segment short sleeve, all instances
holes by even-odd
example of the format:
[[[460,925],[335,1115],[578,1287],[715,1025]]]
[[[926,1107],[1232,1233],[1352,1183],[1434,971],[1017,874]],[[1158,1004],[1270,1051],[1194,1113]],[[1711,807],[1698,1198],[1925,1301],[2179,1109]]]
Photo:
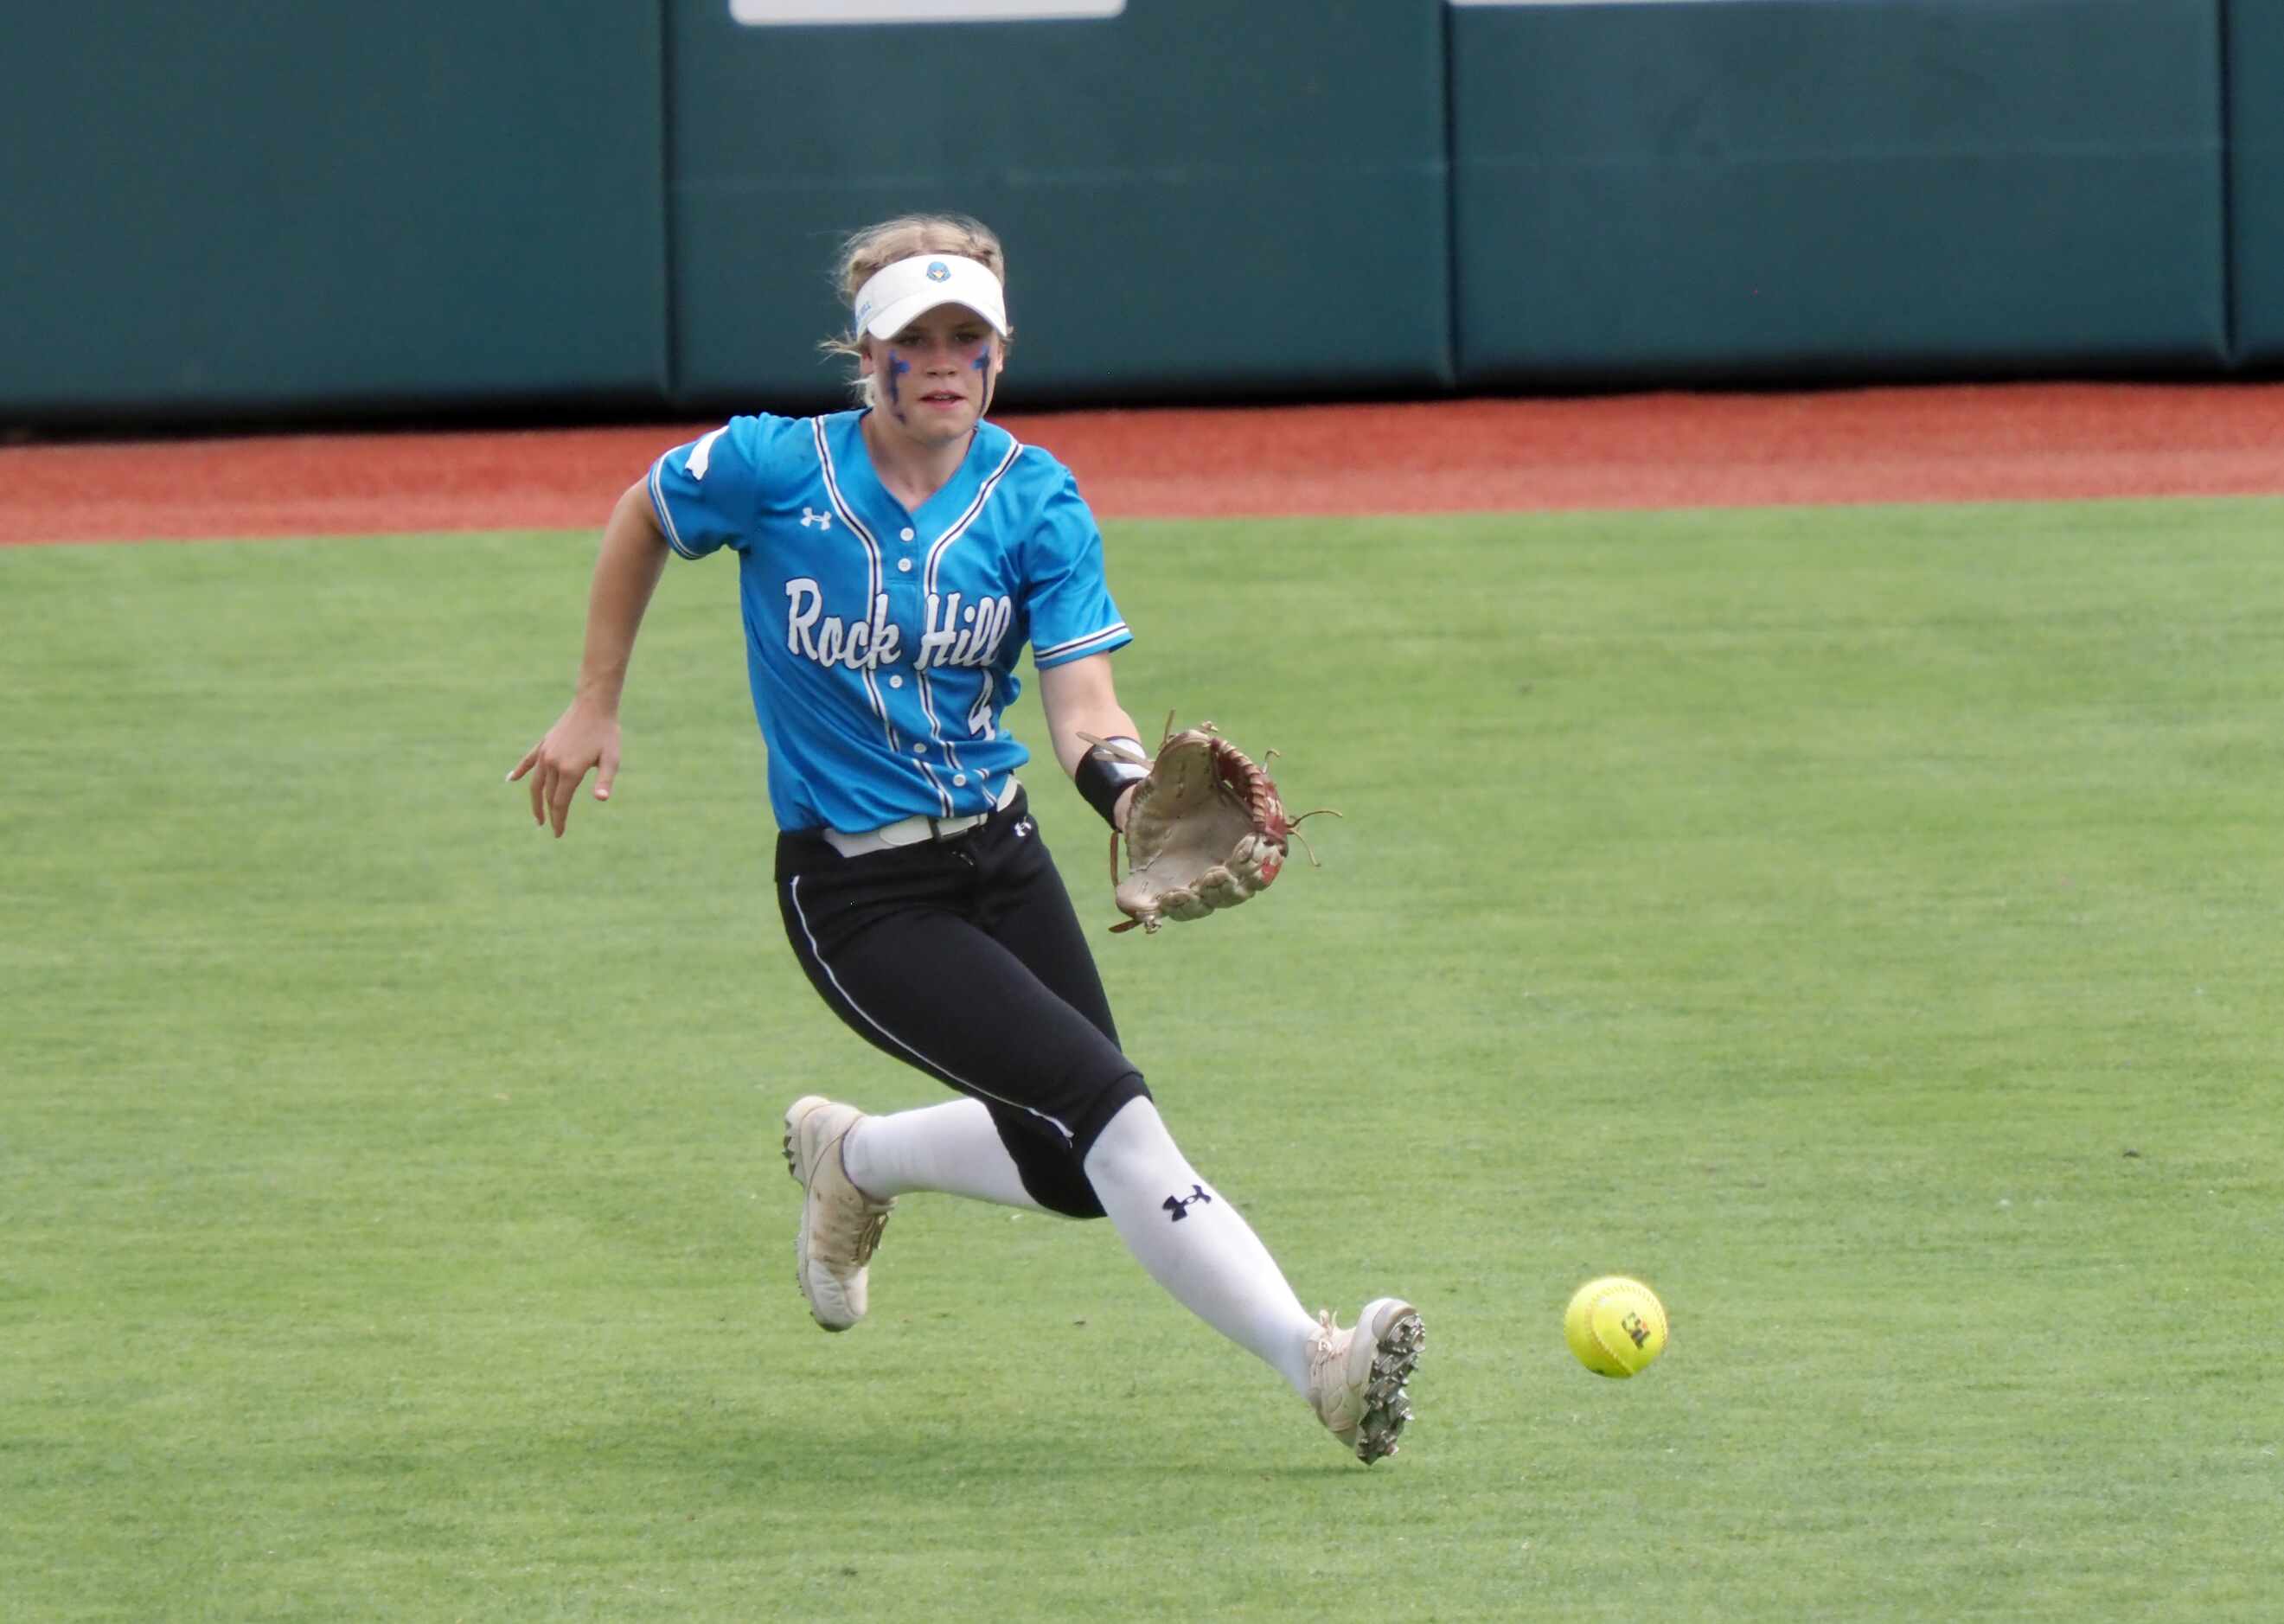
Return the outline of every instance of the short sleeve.
[[[1122,647],[1133,638],[1109,594],[1104,570],[1102,538],[1092,515],[1068,471],[1061,471],[1060,482],[1043,508],[1029,543],[1026,607],[1035,664],[1041,670]]]
[[[696,559],[725,546],[742,551],[750,542],[755,517],[767,496],[798,472],[788,465],[788,452],[807,439],[788,433],[798,426],[795,420],[771,417],[739,417],[687,444],[670,449],[653,463],[647,477],[648,492],[661,530],[676,553]]]

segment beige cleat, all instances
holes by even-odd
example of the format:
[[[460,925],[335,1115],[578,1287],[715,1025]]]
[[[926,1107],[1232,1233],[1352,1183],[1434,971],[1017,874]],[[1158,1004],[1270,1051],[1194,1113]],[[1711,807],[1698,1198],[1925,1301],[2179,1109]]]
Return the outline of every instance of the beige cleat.
[[[868,1311],[867,1269],[895,1203],[872,1201],[849,1179],[841,1155],[842,1141],[865,1114],[855,1107],[813,1095],[798,1099],[786,1111],[784,1152],[790,1173],[805,1191],[805,1204],[796,1238],[796,1278],[817,1323],[828,1331],[843,1331],[857,1323]]]
[[[1413,1414],[1404,1386],[1416,1367],[1424,1341],[1424,1328],[1416,1309],[1400,1299],[1382,1298],[1366,1304],[1355,1328],[1339,1329],[1329,1309],[1319,1316],[1319,1329],[1310,1353],[1310,1401],[1318,1416],[1338,1440],[1366,1464],[1397,1452],[1396,1438]]]

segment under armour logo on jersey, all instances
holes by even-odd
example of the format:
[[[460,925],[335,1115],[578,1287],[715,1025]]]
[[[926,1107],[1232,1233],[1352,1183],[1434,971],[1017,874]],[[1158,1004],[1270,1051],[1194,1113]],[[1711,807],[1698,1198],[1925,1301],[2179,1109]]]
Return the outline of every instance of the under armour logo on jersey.
[[[1032,833],[1034,827],[1033,821],[1027,816],[1019,821],[1014,826],[1013,832],[1017,838],[1027,838]]]
[[[1186,1217],[1186,1208],[1191,1205],[1201,1202],[1210,1204],[1213,1198],[1203,1190],[1201,1184],[1193,1183],[1193,1194],[1188,1197],[1168,1196],[1162,1206],[1170,1214],[1170,1222],[1178,1222]]]
[[[829,512],[817,512],[805,505],[800,525],[805,528],[814,525],[822,529],[829,530],[833,520],[833,515]]]

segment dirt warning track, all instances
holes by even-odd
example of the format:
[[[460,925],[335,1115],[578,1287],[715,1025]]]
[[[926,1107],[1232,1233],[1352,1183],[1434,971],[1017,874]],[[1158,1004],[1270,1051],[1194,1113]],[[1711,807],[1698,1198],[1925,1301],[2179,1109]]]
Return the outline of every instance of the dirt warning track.
[[[997,419],[1019,437],[1051,449],[1075,470],[1089,502],[1103,518],[1602,509],[2284,493],[2284,384],[2142,385],[2070,383],[1897,387],[1768,394],[1662,394],[1567,399],[1019,414]],[[0,543],[595,527],[656,454],[715,425],[693,423],[579,429],[312,433],[0,448]]]

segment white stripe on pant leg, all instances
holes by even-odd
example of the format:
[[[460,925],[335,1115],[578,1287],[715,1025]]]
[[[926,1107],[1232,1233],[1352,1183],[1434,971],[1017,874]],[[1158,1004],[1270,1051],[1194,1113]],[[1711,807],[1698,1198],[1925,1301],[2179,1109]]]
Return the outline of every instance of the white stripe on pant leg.
[[[822,955],[798,899],[799,875],[788,882],[788,896],[813,958],[842,1000],[870,1026],[928,1070],[950,1081],[954,1085],[978,1097],[1025,1111],[1052,1127],[1068,1144],[1075,1136],[1063,1122],[1020,1101],[1011,1100],[977,1086],[930,1059],[882,1025],[849,995]]]

